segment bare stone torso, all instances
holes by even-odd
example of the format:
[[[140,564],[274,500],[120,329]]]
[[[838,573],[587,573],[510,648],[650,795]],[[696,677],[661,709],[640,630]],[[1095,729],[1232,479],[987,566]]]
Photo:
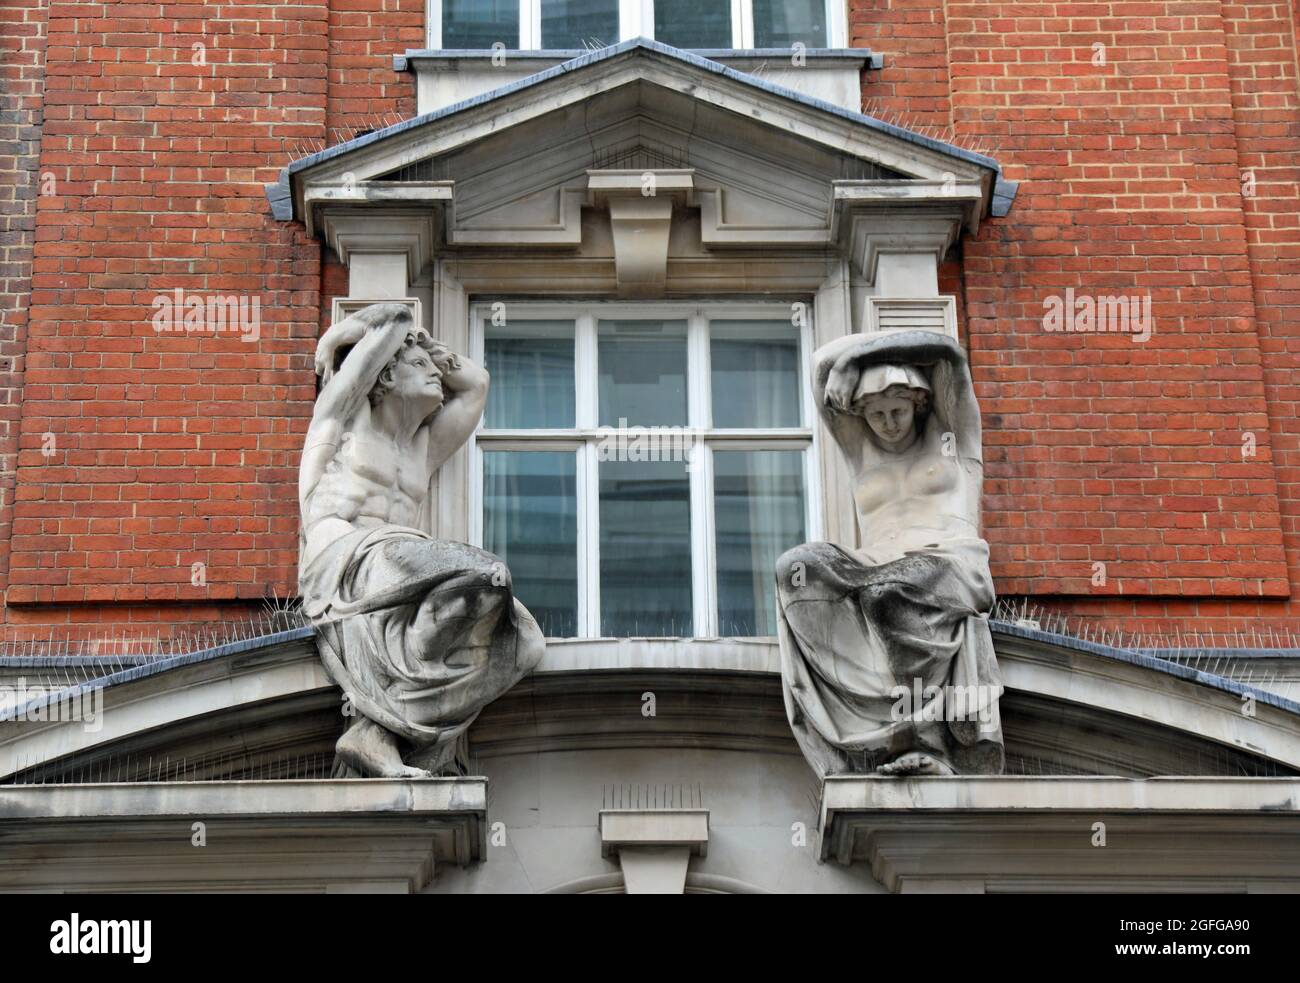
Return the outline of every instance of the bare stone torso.
[[[911,447],[898,455],[885,455],[872,461],[855,475],[854,499],[862,540],[861,557],[873,563],[887,562],[906,553],[977,535],[974,517],[968,516],[969,478],[954,455],[943,453],[939,434],[928,428]]]
[[[304,503],[303,518],[306,535],[306,555],[309,560],[324,546],[357,528],[393,525],[418,528],[420,512],[428,490],[430,476],[427,458],[427,427],[421,427],[408,445],[402,446],[371,427],[369,407],[365,406],[346,425],[317,485]]]

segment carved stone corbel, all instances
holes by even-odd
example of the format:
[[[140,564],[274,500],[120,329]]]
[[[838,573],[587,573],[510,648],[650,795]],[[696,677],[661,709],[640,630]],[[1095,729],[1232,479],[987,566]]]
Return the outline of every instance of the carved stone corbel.
[[[588,171],[588,203],[590,207],[608,209],[613,239],[618,294],[627,297],[655,296],[662,293],[666,279],[667,259],[673,209],[684,205],[694,185],[694,171],[690,169],[610,169]]]
[[[410,286],[433,259],[438,243],[439,209],[431,207],[415,208],[388,208],[363,205],[339,205],[321,208],[321,224],[325,240],[349,269],[353,285],[365,287],[349,293],[397,299],[407,296]]]

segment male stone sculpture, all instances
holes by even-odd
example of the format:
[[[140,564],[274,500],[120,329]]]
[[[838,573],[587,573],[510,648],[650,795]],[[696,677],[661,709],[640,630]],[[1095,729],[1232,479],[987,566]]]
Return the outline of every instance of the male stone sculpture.
[[[301,551],[299,581],[305,611],[318,629],[317,646],[327,670],[356,712],[336,747],[335,774],[395,777],[465,772],[466,732],[480,710],[537,665],[544,651],[543,636],[531,614],[514,598],[507,568],[496,556],[468,545],[437,540],[418,526],[432,475],[466,441],[482,415],[489,382],[486,370],[452,353],[415,324],[405,304],[374,304],[330,327],[317,344],[316,368],[323,381],[305,444],[300,470]]]
[[[995,601],[986,545],[978,530],[982,472],[980,417],[964,352],[953,339],[933,331],[904,331],[844,337],[815,352],[813,386],[821,415],[849,465],[862,546],[855,551],[827,543],[804,544],[783,554],[777,565],[778,629],[787,712],[800,747],[818,775],[873,772],[885,775],[999,774],[1003,766],[1002,736],[996,710],[1001,687],[986,619]]]

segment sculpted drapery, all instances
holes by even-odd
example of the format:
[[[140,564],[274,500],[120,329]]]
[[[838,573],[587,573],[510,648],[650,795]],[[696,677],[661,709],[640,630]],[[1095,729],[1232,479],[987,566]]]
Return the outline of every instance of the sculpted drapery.
[[[908,331],[848,336],[821,348],[814,356],[813,382],[818,410],[850,468],[861,543],[858,549],[827,543],[808,543],[784,553],[777,565],[778,630],[787,713],[799,745],[817,774],[997,774],[1003,767],[1002,735],[997,710],[1001,687],[987,621],[995,598],[988,562],[988,548],[978,531],[982,470],[980,417],[964,352],[954,340],[936,332]]]
[[[480,710],[538,664],[545,648],[542,634],[529,612],[514,597],[506,564],[488,552],[463,544],[438,540],[419,525],[432,474],[468,439],[482,414],[488,386],[487,373],[468,359],[453,354],[414,323],[406,305],[377,303],[333,325],[319,341],[316,366],[323,383],[305,443],[300,472],[301,541],[299,583],[305,611],[317,628],[317,648],[330,678],[339,685],[353,715],[337,746],[335,775],[410,776],[465,771],[467,749],[466,732]]]

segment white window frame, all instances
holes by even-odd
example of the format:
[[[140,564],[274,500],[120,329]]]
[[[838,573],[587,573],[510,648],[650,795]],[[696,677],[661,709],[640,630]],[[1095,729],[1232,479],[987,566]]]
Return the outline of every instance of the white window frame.
[[[790,319],[792,304],[715,302],[652,303],[614,302],[533,303],[514,301],[508,303],[509,317],[519,320],[572,320],[575,324],[575,429],[486,429],[481,425],[471,439],[470,543],[483,548],[483,451],[572,450],[577,456],[578,638],[600,638],[600,594],[598,441],[620,432],[617,428],[598,427],[597,384],[597,323],[601,318],[687,320],[688,379],[687,384],[688,424],[704,452],[689,473],[694,638],[718,638],[716,556],[714,530],[713,450],[802,450],[806,535],[811,542],[822,538],[822,522],[817,415],[810,386],[806,385],[813,347],[812,303],[805,300],[799,302],[808,313],[800,333],[800,366],[802,425],[794,428],[725,429],[712,427],[709,321]],[[471,305],[470,346],[473,359],[484,365],[485,327],[493,313],[490,300]]]
[[[619,0],[619,41],[639,37],[654,39],[654,0]],[[541,50],[541,0],[520,0],[518,51]],[[754,49],[753,0],[731,0],[732,49]],[[827,47],[833,49],[848,47],[846,0],[825,0],[827,15]],[[427,0],[427,47],[436,50],[442,48],[442,0]]]

